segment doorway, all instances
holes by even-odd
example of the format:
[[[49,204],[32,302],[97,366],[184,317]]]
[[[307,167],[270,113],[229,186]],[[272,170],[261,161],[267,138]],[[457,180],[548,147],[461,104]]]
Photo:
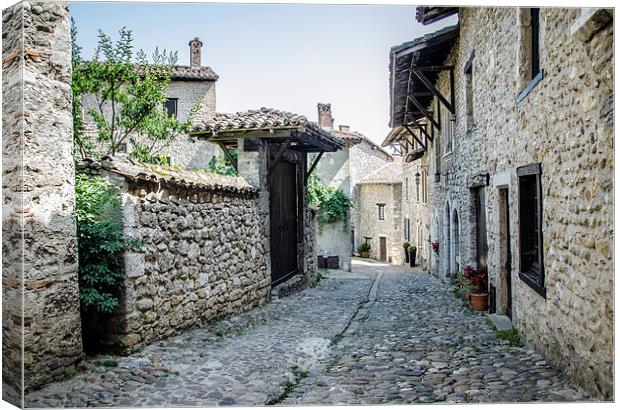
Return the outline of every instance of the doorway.
[[[280,284],[299,272],[298,261],[298,245],[297,241],[298,227],[298,197],[297,164],[282,159],[270,175],[270,227],[271,269],[272,287]]]
[[[486,219],[486,211],[485,192],[483,187],[481,187],[476,189],[476,242],[477,270],[480,272],[488,272],[487,264],[488,254]]]
[[[380,261],[385,262],[386,262],[387,258],[387,238],[382,236],[379,238],[380,242]]]
[[[504,290],[501,291],[502,303],[505,304],[505,315],[512,319],[512,286],[511,281],[512,263],[512,259],[510,243],[509,193],[507,188],[501,188],[499,191],[499,213],[500,235],[500,260],[502,284]]]

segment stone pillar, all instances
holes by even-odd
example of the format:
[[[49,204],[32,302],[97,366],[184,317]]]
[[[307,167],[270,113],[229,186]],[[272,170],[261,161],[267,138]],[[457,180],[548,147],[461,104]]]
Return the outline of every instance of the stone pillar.
[[[4,176],[3,237],[3,292],[5,299],[3,306],[3,323],[4,357],[3,376],[20,395],[55,378],[59,378],[82,357],[82,349],[77,267],[77,247],[74,208],[75,201],[71,103],[71,50],[68,3],[54,2],[23,2],[3,11],[3,124],[3,172]]]
[[[267,269],[268,277],[271,277],[270,244],[270,205],[268,181],[269,147],[265,142],[259,139],[240,139],[238,141],[238,174],[247,180],[251,185],[259,190],[259,212],[262,222],[263,237],[265,238],[264,248],[267,259]]]

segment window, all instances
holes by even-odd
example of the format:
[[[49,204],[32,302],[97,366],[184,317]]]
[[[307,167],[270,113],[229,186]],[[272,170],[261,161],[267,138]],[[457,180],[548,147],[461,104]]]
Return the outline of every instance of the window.
[[[464,68],[466,87],[465,93],[467,122],[467,130],[470,131],[474,126],[474,113],[473,90],[473,59],[475,55],[475,50],[473,50],[471,55]]]
[[[409,200],[409,179],[407,178],[405,178],[405,199],[408,200]]]
[[[176,98],[168,98],[166,101],[165,106],[167,114],[169,118],[173,117],[177,118],[178,99]]]
[[[420,200],[420,175],[418,172],[416,175],[416,201],[419,202]]]
[[[518,23],[520,27],[519,34],[518,69],[518,86],[520,90],[516,98],[517,103],[521,102],[535,87],[543,78],[544,74],[541,64],[541,55],[542,35],[540,21],[540,8],[521,8],[518,14]]]
[[[544,273],[542,241],[542,206],[541,171],[540,162],[517,168],[518,184],[519,236],[519,245],[520,267],[519,277],[527,284],[544,297],[546,297],[544,282]]]
[[[377,204],[378,208],[378,219],[380,220],[384,220],[385,218],[385,204]]]
[[[453,133],[454,123],[451,119],[452,116],[449,111],[446,110],[444,114],[441,117],[441,128],[442,138],[445,144],[445,154],[452,152]]]
[[[410,219],[409,217],[405,217],[404,220],[403,233],[404,231],[404,239],[407,241],[411,240],[410,239]]]

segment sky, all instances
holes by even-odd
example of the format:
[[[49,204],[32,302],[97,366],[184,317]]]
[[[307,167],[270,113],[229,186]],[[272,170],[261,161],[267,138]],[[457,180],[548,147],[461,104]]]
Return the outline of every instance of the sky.
[[[70,9],[78,30],[78,43],[82,48],[82,58],[91,58],[97,42],[99,28],[116,40],[118,30],[124,26],[133,31],[135,50],[142,49],[150,55],[156,48],[178,51],[178,65],[189,65],[189,40],[198,36],[203,43],[202,64],[212,67],[219,76],[216,86],[217,112],[231,112],[267,107],[298,113],[313,121],[317,120],[317,103],[331,103],[336,125],[348,125],[380,144],[389,131],[389,48],[456,22],[456,16],[427,26],[420,25],[415,19],[415,6],[383,5],[254,4],[71,2]]]

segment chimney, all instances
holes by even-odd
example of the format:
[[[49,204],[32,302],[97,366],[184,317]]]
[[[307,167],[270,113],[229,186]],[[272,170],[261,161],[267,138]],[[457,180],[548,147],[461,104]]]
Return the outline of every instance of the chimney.
[[[350,131],[350,126],[346,125],[339,125],[339,131],[344,132],[345,132],[349,133]]]
[[[190,50],[190,68],[197,68],[201,66],[201,50],[203,43],[196,37],[189,42]]]
[[[328,104],[317,103],[318,111],[318,118],[319,126],[331,129],[333,128],[334,120],[331,113],[331,104],[327,103]]]

